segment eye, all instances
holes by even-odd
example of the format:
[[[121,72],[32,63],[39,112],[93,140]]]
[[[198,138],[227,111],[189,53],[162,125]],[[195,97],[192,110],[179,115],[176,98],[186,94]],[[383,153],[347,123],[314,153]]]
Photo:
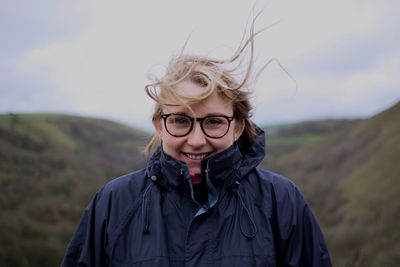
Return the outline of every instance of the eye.
[[[168,119],[168,123],[178,127],[186,127],[191,125],[191,120],[187,117],[183,115],[171,115]]]
[[[209,128],[218,128],[226,124],[227,124],[227,120],[223,117],[207,117],[204,121],[204,127]]]

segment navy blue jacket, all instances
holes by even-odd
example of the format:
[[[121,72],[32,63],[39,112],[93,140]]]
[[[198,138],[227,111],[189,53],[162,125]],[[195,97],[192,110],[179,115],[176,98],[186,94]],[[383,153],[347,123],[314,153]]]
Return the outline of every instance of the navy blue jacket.
[[[204,203],[199,203],[194,196],[193,186],[185,163],[175,160],[159,149],[151,158],[146,168],[115,179],[106,184],[94,197],[88,206],[68,247],[62,266],[227,266],[231,267],[262,266],[302,266],[306,267],[331,266],[329,255],[319,226],[311,210],[298,189],[290,180],[272,172],[256,168],[264,157],[264,135],[262,132],[246,153],[242,154],[236,144],[202,162],[202,175],[205,179],[208,190],[208,200]]]

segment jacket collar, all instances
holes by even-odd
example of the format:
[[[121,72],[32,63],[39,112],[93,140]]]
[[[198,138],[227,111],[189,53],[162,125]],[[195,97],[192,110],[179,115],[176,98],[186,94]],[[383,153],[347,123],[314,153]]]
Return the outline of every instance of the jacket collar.
[[[224,183],[232,178],[239,180],[243,178],[250,170],[254,168],[263,160],[265,153],[265,134],[261,129],[257,128],[259,135],[250,147],[246,150],[245,154],[242,154],[236,142],[225,150],[203,160],[201,164],[203,177],[205,172],[209,172],[209,176],[211,181],[216,188],[222,187]],[[186,163],[173,158],[164,152],[161,145],[150,159],[147,169],[148,176],[159,186],[173,190],[178,189],[189,190],[189,185],[190,175]]]

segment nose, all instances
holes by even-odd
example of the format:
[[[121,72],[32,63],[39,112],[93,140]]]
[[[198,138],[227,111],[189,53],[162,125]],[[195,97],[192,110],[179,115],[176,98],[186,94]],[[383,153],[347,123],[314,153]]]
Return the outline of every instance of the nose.
[[[206,144],[206,137],[203,132],[199,123],[194,123],[192,131],[189,133],[187,143],[192,146],[195,147],[199,147],[205,144]]]

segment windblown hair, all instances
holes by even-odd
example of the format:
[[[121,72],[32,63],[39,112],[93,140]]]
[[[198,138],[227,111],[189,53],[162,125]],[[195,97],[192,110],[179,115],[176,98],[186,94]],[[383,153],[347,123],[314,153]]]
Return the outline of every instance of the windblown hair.
[[[253,67],[254,47],[254,38],[260,31],[255,33],[253,29],[254,21],[250,30],[250,35],[244,42],[242,41],[238,49],[231,58],[224,60],[218,60],[206,57],[192,55],[180,54],[172,58],[167,67],[165,75],[161,78],[154,78],[152,83],[145,86],[146,93],[156,102],[153,120],[160,119],[163,105],[170,104],[182,105],[191,110],[190,106],[200,102],[216,92],[232,103],[233,115],[235,119],[243,119],[245,126],[244,130],[237,142],[242,152],[252,144],[257,134],[255,127],[250,120],[252,107],[250,100],[250,96],[251,92],[248,85]],[[176,85],[183,81],[190,81],[204,88],[198,95],[192,96],[185,95],[176,89]],[[238,69],[242,66],[247,50],[250,50],[248,64],[242,79],[239,83],[236,78]],[[152,153],[160,143],[159,137],[155,134],[143,152],[148,155]]]

